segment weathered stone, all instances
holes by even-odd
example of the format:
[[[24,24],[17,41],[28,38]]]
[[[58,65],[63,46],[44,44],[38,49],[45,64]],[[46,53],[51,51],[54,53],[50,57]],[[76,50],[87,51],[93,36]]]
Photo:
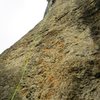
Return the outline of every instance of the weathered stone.
[[[41,22],[24,36],[24,37],[0,55],[0,100],[99,100],[100,98],[100,0],[48,0],[48,5],[45,16]]]

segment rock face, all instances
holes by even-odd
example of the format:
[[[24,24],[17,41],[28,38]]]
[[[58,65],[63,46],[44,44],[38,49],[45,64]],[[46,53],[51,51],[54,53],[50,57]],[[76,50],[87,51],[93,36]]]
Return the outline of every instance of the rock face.
[[[52,4],[48,9],[46,14],[43,20],[35,27],[30,31],[20,40],[0,55],[0,100],[100,100],[100,0],[54,0]]]

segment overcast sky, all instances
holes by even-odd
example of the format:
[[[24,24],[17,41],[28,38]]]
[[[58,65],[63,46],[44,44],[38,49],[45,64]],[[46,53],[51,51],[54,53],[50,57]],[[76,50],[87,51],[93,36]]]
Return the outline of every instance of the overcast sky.
[[[0,0],[0,53],[1,53],[6,49],[8,48],[18,40],[24,35],[31,29],[43,18],[43,14],[44,14],[47,3],[46,0]]]

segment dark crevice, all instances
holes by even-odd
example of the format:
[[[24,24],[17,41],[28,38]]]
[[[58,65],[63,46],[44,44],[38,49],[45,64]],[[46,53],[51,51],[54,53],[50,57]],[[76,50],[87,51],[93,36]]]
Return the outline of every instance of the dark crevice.
[[[58,18],[56,18],[56,21],[59,21],[60,20],[68,14],[70,12],[67,12],[65,13]]]
[[[99,72],[95,74],[95,78],[100,78],[100,72]]]
[[[96,9],[95,7],[90,9],[89,9],[85,11],[83,16],[80,18],[85,18],[94,16],[96,14],[100,11],[100,8]]]
[[[90,34],[95,44],[99,46],[97,47],[100,48],[100,0],[94,0],[93,4],[90,6],[90,4],[87,4],[87,7],[83,9],[82,13],[83,11],[83,13],[81,18],[79,18],[83,20],[83,22],[82,23],[89,27],[91,31],[91,33]]]

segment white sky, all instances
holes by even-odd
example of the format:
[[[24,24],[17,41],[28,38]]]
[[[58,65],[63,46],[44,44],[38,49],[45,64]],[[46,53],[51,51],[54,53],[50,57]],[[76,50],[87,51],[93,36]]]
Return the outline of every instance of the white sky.
[[[17,41],[31,29],[42,19],[46,8],[47,3],[46,1],[48,0],[0,0],[0,53],[1,53],[6,49],[8,48]]]

